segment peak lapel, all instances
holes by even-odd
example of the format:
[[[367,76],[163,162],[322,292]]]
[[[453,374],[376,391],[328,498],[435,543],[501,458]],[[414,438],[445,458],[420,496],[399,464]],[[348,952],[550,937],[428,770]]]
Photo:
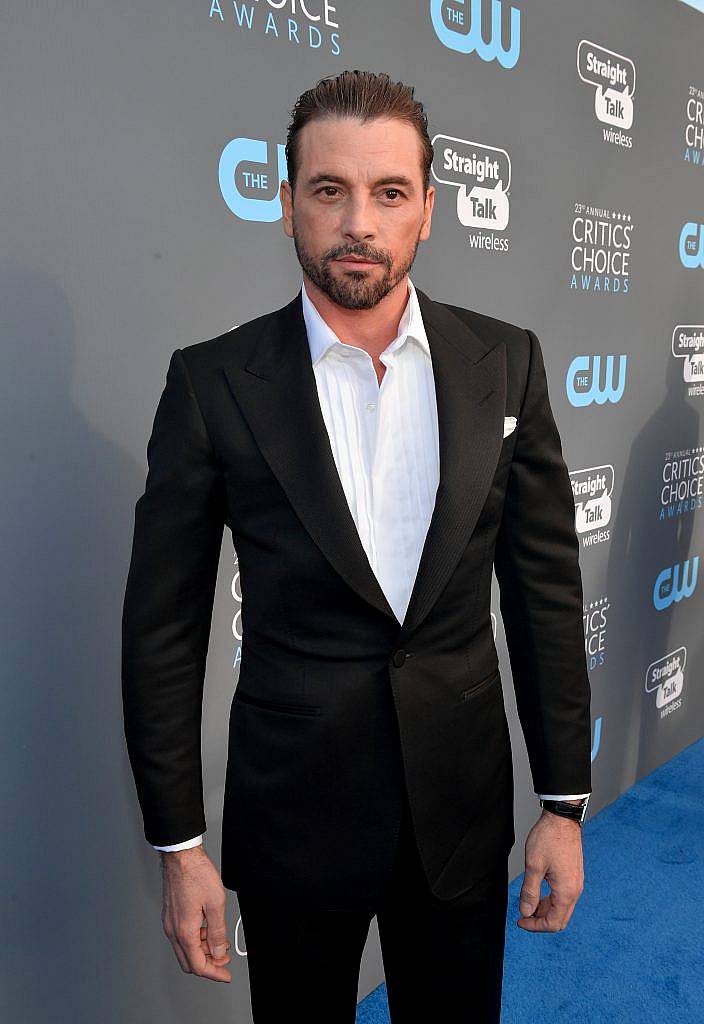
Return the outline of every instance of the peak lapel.
[[[295,298],[272,317],[265,334],[259,338],[244,368],[230,360],[224,368],[230,388],[253,433],[261,452],[279,481],[306,530],[341,577],[357,592],[379,610],[399,623],[374,574],[361,541],[340,480],[320,406],[302,309],[301,290]]]
[[[469,540],[487,496],[501,450],[506,397],[506,352],[504,342],[499,342],[490,347],[462,320],[441,303],[434,301],[416,287],[431,352],[438,416],[440,472],[435,504],[400,637],[400,642],[419,626],[444,588]]]

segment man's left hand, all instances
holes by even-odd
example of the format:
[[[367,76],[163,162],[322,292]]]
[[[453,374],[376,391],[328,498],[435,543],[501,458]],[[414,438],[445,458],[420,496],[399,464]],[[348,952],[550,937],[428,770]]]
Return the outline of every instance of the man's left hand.
[[[527,836],[525,847],[525,873],[520,895],[519,908],[522,916],[517,920],[518,926],[528,931],[542,931],[555,932],[565,929],[583,889],[584,879],[582,844],[582,831],[579,823],[543,809],[541,816]],[[543,877],[548,881],[551,891],[541,898],[540,894]]]

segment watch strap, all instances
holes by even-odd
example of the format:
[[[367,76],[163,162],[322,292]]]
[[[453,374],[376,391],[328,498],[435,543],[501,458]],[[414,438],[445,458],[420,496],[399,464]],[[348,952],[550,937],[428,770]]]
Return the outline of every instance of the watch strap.
[[[580,804],[568,802],[564,800],[540,799],[540,804],[542,808],[560,816],[566,817],[577,822],[581,826],[583,826],[589,801],[589,796],[581,798]]]

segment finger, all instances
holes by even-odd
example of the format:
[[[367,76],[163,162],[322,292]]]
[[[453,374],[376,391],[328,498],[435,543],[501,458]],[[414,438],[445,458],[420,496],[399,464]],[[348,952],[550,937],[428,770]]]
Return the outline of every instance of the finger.
[[[540,900],[541,885],[544,876],[543,872],[536,868],[526,867],[519,899],[519,909],[521,914],[525,917],[531,916],[534,912]]]
[[[569,898],[565,899],[556,899],[554,902],[554,911],[553,920],[559,923],[560,930],[563,930],[567,925],[572,915],[576,902],[576,898]]]
[[[536,913],[533,917],[520,920],[518,923],[527,930],[545,932],[558,932],[564,930],[571,915],[570,909],[561,902],[556,902],[551,893],[541,901],[540,914]]]
[[[186,973],[192,973],[185,953],[177,939],[171,937],[170,941],[182,970]]]
[[[549,909],[550,896],[548,894],[540,899],[538,904],[533,914],[524,916],[518,919],[517,923],[523,927],[525,923],[545,918]]]
[[[185,953],[174,931],[171,926],[170,922],[164,919],[163,921],[164,931],[173,949],[182,970],[187,973],[192,973]]]
[[[228,952],[221,957],[214,958],[211,953],[207,938],[200,940],[200,946],[203,953],[206,958],[207,959],[217,963],[219,965],[224,965],[230,962],[232,958],[232,954]]]
[[[549,911],[551,904],[550,894],[548,894],[542,897],[534,914],[533,917],[540,918],[545,917]]]
[[[180,943],[185,952],[191,971],[201,977],[211,980],[227,982],[231,981],[231,974],[226,967],[214,963],[212,959],[202,951],[200,936],[196,937],[191,933],[179,935]]]
[[[517,921],[518,925],[528,931],[541,932],[556,932],[562,930],[561,919],[553,912],[548,913],[541,917],[534,916],[529,918],[522,918]]]
[[[207,939],[208,927],[206,923],[200,927],[201,939],[205,940]],[[225,943],[228,949],[231,948],[231,943],[228,936],[226,938]]]
[[[210,946],[208,942],[208,931],[207,926],[202,926],[200,930],[200,942],[204,955],[218,960],[219,963],[229,963],[232,957],[229,951],[231,947],[229,940],[226,943],[226,953],[221,957],[213,958],[210,950]]]
[[[225,917],[226,902],[223,900],[216,903],[205,905],[204,910],[206,917],[205,938],[209,947],[210,955],[215,959],[220,959],[227,955],[228,941],[228,932]]]

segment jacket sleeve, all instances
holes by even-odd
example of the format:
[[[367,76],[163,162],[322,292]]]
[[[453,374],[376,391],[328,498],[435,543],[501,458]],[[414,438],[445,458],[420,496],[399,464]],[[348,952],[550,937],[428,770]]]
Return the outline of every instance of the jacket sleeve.
[[[537,336],[529,329],[529,364],[522,406],[518,414],[517,434],[501,523],[497,538],[494,564],[500,591],[500,607],[505,629],[518,713],[527,748],[535,792],[572,793],[591,792],[591,696],[586,659],[583,617],[583,596],[574,497],[557,427],[551,410],[542,351]]]
[[[122,614],[122,691],[124,730],[147,842],[160,846],[180,843],[206,831],[202,784],[201,743],[202,697],[214,595],[225,516],[224,483],[188,373],[183,354],[179,348],[172,353],[147,448],[148,469],[145,490],[136,502],[133,541]]]

